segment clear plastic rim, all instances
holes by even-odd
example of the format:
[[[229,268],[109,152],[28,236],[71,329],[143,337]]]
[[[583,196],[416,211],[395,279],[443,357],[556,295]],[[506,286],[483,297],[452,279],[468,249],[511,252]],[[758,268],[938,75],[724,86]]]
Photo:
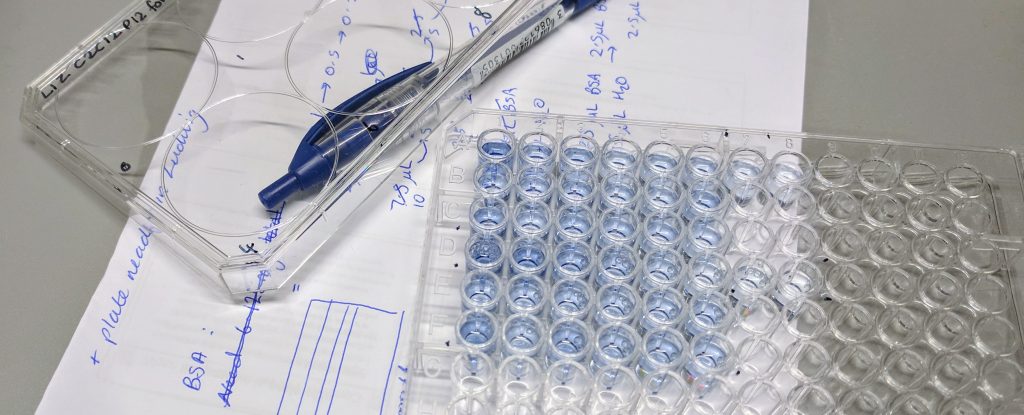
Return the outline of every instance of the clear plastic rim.
[[[841,210],[848,206],[857,206],[861,204],[852,194],[844,190],[838,189],[830,189],[818,196],[818,216],[830,224],[849,224],[857,220],[858,213],[856,209]],[[846,217],[841,215],[846,213]]]
[[[896,186],[900,178],[900,172],[896,165],[891,161],[881,158],[870,158],[862,161],[857,165],[856,173],[858,181],[864,188],[870,191],[886,191],[890,190]]]
[[[957,230],[967,235],[974,235],[986,233],[990,230],[992,225],[995,221],[992,212],[987,205],[976,199],[960,199],[954,206],[952,212],[952,220],[954,225]]]
[[[901,185],[915,194],[930,194],[939,190],[943,183],[943,175],[933,163],[922,160],[906,162],[900,172]]]
[[[832,152],[824,155],[817,160],[814,164],[814,168],[815,178],[824,186],[828,188],[841,188],[849,186],[855,179],[855,167],[852,161],[845,156],[839,153]]]
[[[943,177],[947,190],[958,197],[968,199],[980,197],[984,192],[988,184],[982,172],[973,166],[964,164],[949,169],[945,172]],[[977,188],[973,191],[963,188],[958,185],[961,180],[955,180],[952,176],[957,172],[966,172],[970,176],[967,180],[976,180]]]

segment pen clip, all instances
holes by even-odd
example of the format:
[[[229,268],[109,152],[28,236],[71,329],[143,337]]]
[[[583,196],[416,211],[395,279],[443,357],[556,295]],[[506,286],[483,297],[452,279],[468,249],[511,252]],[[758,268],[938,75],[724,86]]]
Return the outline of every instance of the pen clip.
[[[363,115],[353,115],[372,100],[409,77],[429,66],[432,62],[425,62],[395,74],[357,93],[337,106],[323,118],[317,121],[307,132],[298,146],[292,160],[292,168],[296,168],[305,161],[319,153],[316,142],[331,132],[328,122],[337,127],[343,125],[347,117],[361,116]],[[375,136],[379,133],[379,129],[375,131],[370,131],[371,136]]]

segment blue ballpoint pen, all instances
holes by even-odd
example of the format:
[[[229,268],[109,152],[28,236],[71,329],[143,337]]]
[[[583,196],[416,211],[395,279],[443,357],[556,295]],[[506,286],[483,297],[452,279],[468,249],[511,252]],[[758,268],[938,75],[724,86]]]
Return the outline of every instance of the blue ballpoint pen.
[[[372,143],[378,136],[402,111],[401,106],[396,104],[405,101],[418,90],[425,87],[440,73],[441,67],[429,61],[397,73],[351,97],[339,105],[326,117],[314,124],[302,139],[293,157],[286,174],[259,192],[260,203],[268,209],[274,208],[295,193],[316,188],[325,183],[338,168],[344,166]],[[474,84],[479,84],[485,78],[554,29],[565,20],[597,3],[600,0],[558,0],[519,24],[494,45],[472,69]],[[334,135],[329,125],[328,121],[334,126]]]

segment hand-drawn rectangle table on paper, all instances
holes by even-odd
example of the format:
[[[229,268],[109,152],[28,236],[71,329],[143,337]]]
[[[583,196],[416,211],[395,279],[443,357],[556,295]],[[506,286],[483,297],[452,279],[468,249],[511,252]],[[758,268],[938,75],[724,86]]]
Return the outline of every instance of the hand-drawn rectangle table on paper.
[[[386,399],[405,313],[385,310],[367,305],[327,300],[313,299],[309,303],[298,337],[278,408],[277,414],[329,414],[333,410],[337,413],[382,413]],[[384,333],[385,327],[393,327],[389,335],[367,336],[371,333]],[[367,399],[367,394],[380,394],[379,399]]]

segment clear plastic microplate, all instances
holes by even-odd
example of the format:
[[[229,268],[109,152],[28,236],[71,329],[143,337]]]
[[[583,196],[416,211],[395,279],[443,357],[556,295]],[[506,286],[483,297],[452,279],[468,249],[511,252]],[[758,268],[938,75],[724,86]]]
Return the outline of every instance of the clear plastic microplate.
[[[449,122],[440,149],[415,328],[408,406],[410,413],[691,413],[696,414],[1015,413],[1024,394],[1024,354],[1021,350],[1020,235],[1024,235],[1024,196],[1019,155],[1011,150],[938,147],[899,142],[565,116],[475,111]]]

